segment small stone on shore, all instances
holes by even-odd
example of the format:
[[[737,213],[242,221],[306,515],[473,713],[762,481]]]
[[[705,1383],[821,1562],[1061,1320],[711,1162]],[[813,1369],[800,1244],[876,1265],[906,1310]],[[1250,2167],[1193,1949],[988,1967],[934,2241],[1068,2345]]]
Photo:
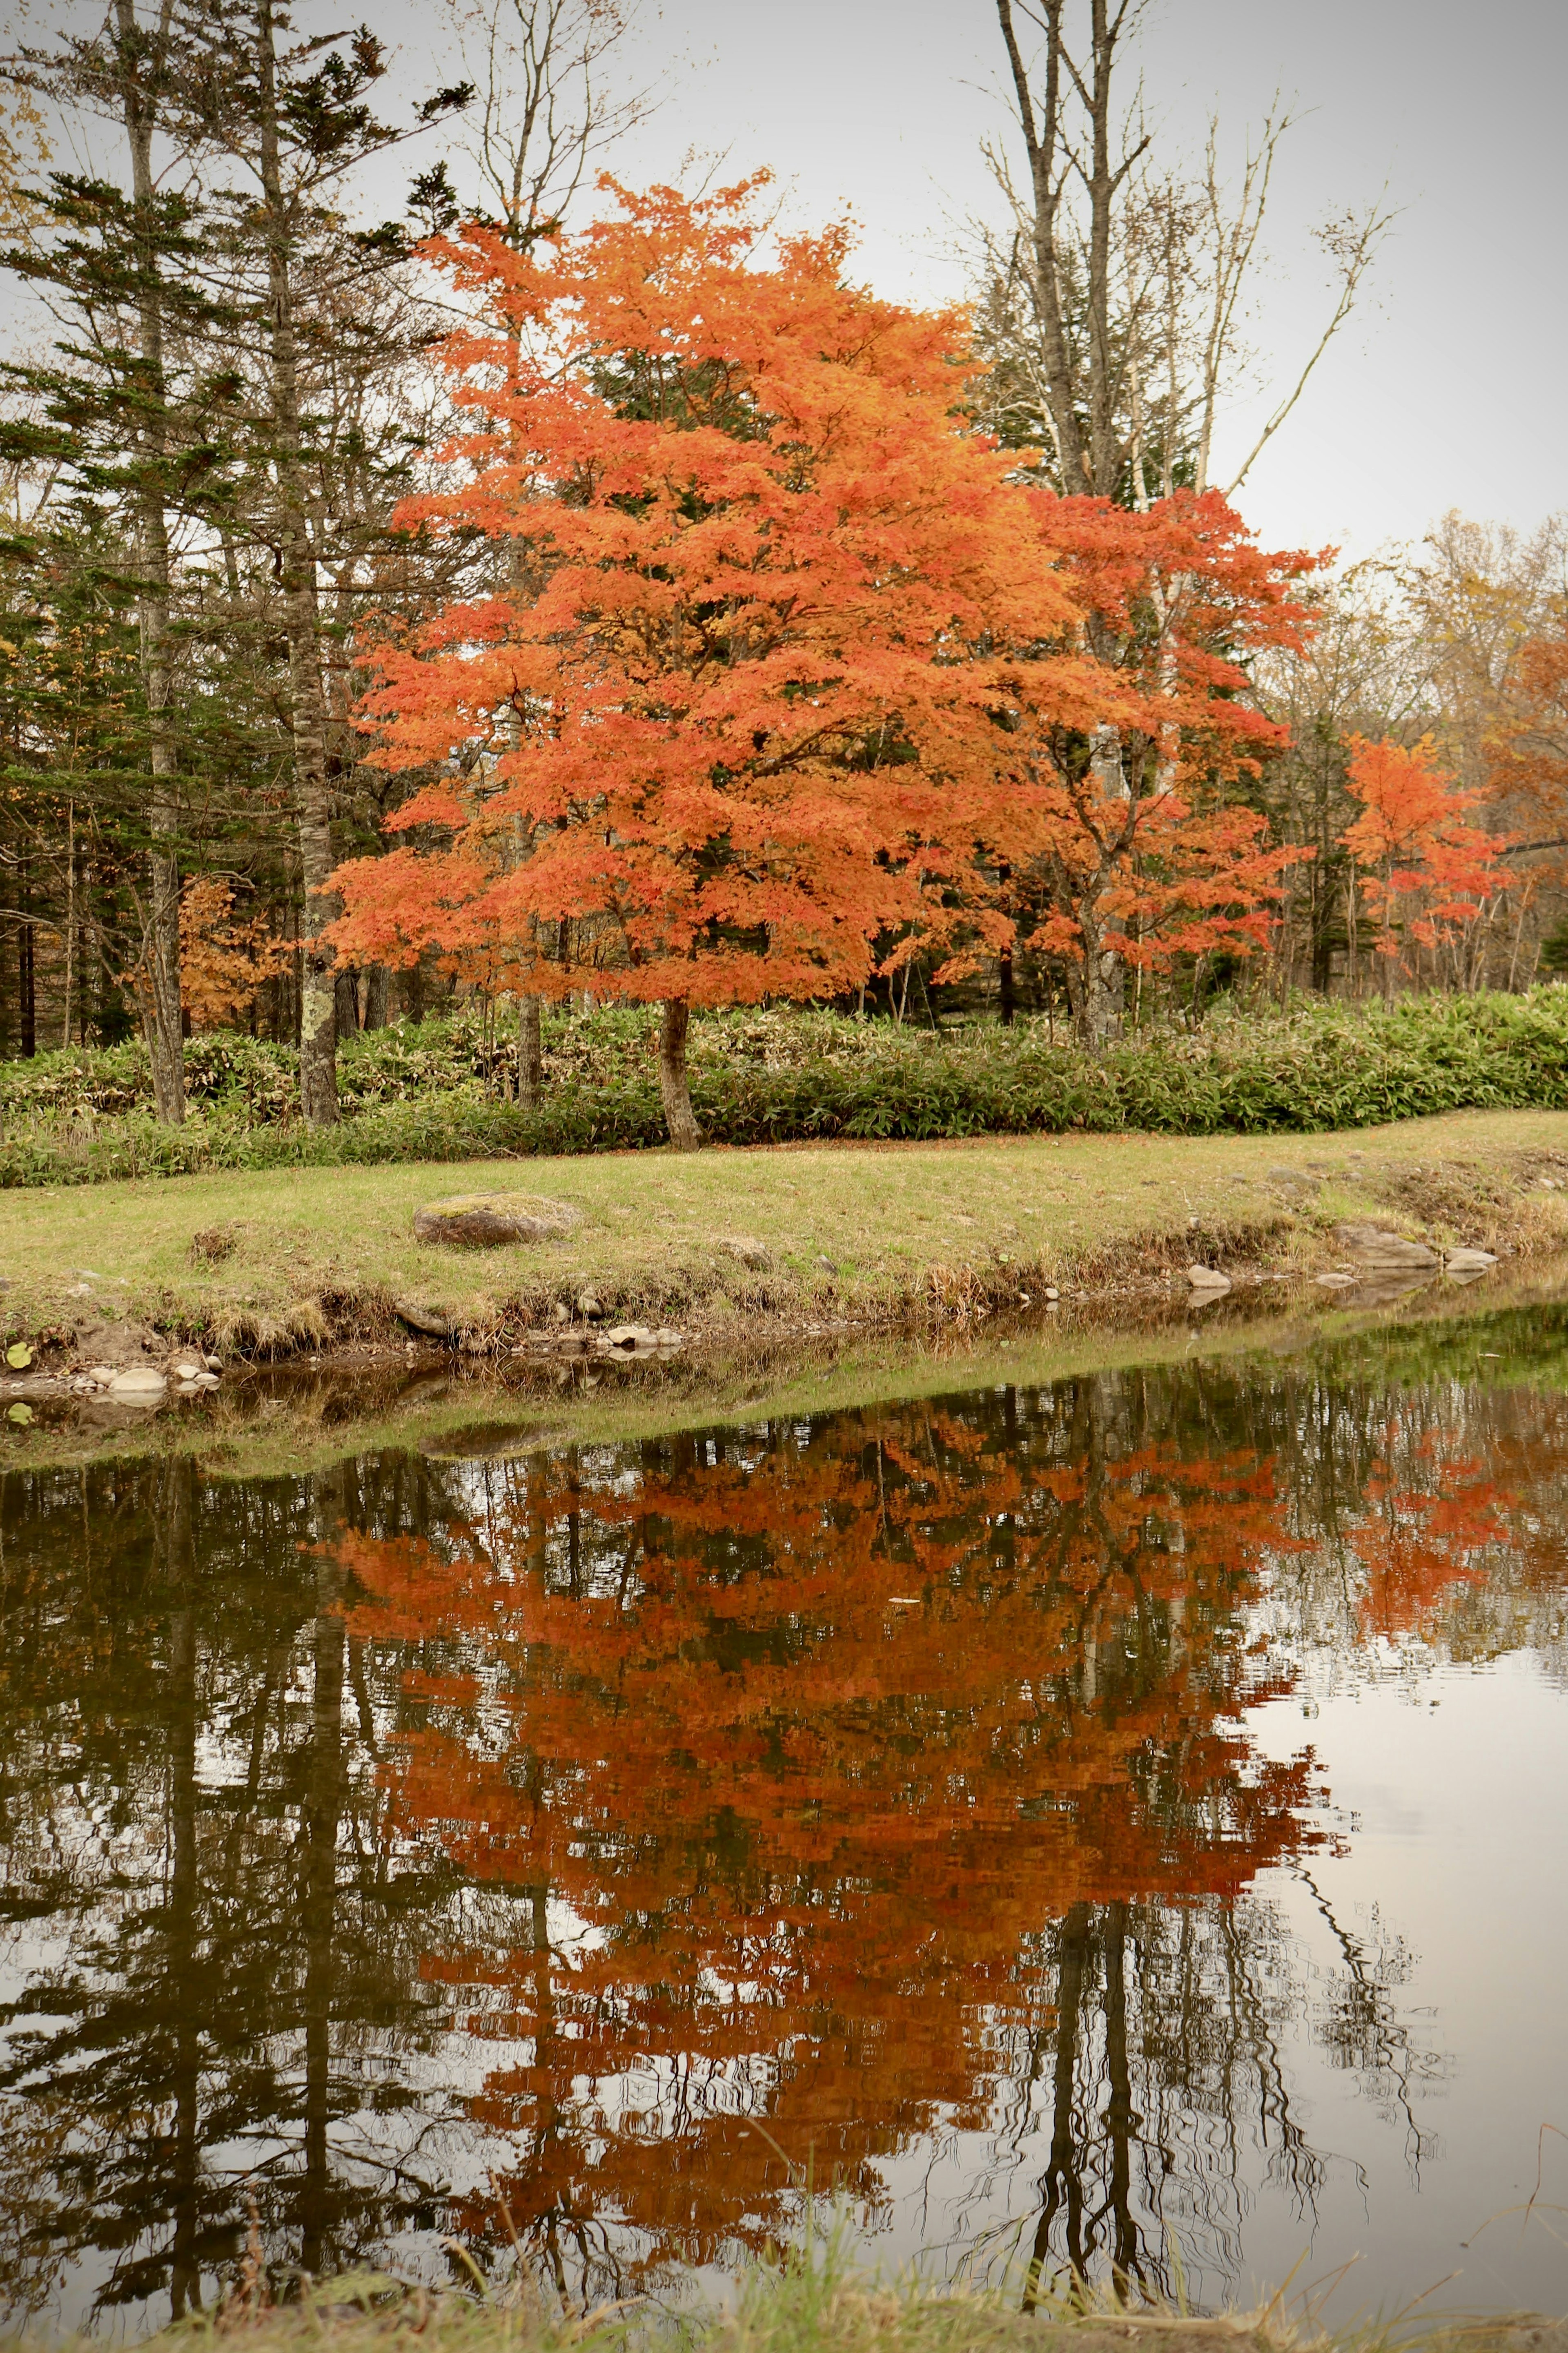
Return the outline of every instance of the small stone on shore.
[[[1187,1278],[1191,1288],[1195,1291],[1201,1290],[1217,1293],[1231,1290],[1231,1279],[1219,1271],[1201,1264],[1193,1264],[1187,1268]]]
[[[440,1309],[406,1301],[395,1302],[395,1313],[405,1326],[425,1335],[441,1339],[450,1338],[451,1328],[448,1318]]]

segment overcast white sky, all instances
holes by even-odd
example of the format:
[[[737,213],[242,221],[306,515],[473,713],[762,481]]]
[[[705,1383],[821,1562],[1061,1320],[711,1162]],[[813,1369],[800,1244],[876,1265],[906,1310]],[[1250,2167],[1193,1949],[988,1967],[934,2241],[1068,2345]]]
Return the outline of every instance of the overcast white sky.
[[[1568,435],[1560,414],[1568,354],[1563,222],[1568,0],[1151,0],[1128,65],[1127,97],[1142,72],[1146,108],[1166,160],[1196,159],[1213,111],[1234,156],[1278,90],[1302,118],[1283,150],[1250,338],[1259,355],[1258,393],[1224,420],[1218,478],[1318,338],[1331,296],[1312,224],[1388,194],[1400,214],[1363,304],[1322,364],[1300,407],[1251,476],[1239,503],[1260,536],[1277,545],[1336,543],[1351,555],[1420,533],[1447,508],[1529,529],[1568,502]],[[962,225],[995,201],[980,156],[981,138],[1006,128],[994,0],[641,0],[627,78],[665,82],[664,105],[612,161],[626,179],[679,178],[693,150],[737,175],[765,164],[780,176],[793,219],[806,225],[850,211],[863,230],[862,274],[881,291],[912,301],[945,301],[963,294]],[[398,47],[398,98],[453,72],[447,8],[429,0],[294,0],[300,32],[331,33],[363,14]],[[450,134],[437,132],[385,160],[378,209]],[[40,30],[48,0],[31,0],[29,32]],[[74,17],[94,12],[97,0],[69,0]]]
[[[1548,0],[1152,0],[1134,54],[1163,147],[1195,155],[1215,108],[1233,153],[1278,90],[1303,116],[1282,157],[1254,337],[1271,386],[1297,370],[1326,317],[1327,275],[1309,230],[1325,214],[1368,204],[1386,185],[1401,214],[1365,303],[1328,355],[1295,417],[1251,477],[1241,504],[1265,539],[1363,552],[1390,537],[1415,537],[1447,507],[1529,527],[1568,501],[1568,440],[1559,414],[1568,349],[1563,229],[1568,5]],[[994,0],[666,0],[657,12],[646,2],[637,47],[647,69],[669,65],[668,100],[617,163],[626,177],[676,176],[688,149],[725,150],[735,171],[773,165],[803,221],[850,210],[864,228],[864,275],[881,290],[912,300],[943,299],[963,291],[956,225],[992,200],[978,142],[1004,122]],[[1240,446],[1251,415],[1226,419],[1226,444]]]

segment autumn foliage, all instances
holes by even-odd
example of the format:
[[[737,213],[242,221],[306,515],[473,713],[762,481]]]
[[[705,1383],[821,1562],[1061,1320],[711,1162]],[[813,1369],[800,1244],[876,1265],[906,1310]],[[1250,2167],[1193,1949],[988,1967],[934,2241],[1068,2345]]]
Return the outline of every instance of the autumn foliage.
[[[182,893],[180,917],[180,975],[182,1005],[193,1030],[238,1028],[267,981],[293,960],[290,944],[275,937],[265,917],[244,918],[236,913],[233,887],[217,878],[199,875],[187,881]]]
[[[1560,883],[1568,868],[1568,635],[1557,631],[1527,639],[1520,650],[1510,707],[1500,717],[1488,744],[1489,789],[1528,829],[1533,846],[1556,854],[1543,871]]]
[[[385,763],[439,773],[395,818],[399,829],[440,826],[451,843],[348,865],[338,879],[351,913],[338,937],[359,953],[397,958],[426,940],[545,994],[609,968],[621,996],[707,1003],[829,994],[862,980],[875,934],[919,920],[929,892],[957,871],[996,796],[1006,748],[992,719],[995,670],[981,648],[1067,631],[1071,609],[1029,504],[1008,486],[1006,460],[960,428],[959,322],[885,304],[846,282],[843,236],[786,242],[773,268],[752,267],[742,189],[700,203],[658,189],[539,259],[476,227],[445,259],[494,324],[451,339],[445,353],[475,428],[446,454],[465,480],[404,510],[405,524],[507,541],[515,584],[381,648],[380,683],[367,702]]]
[[[1100,724],[1087,742],[1062,726],[1047,675],[1022,664],[1010,674],[1016,707],[1016,756],[1024,774],[1042,788],[1028,810],[1034,835],[1017,884],[1027,944],[1064,958],[1088,991],[1104,955],[1146,970],[1179,954],[1249,953],[1267,946],[1286,871],[1305,853],[1270,842],[1266,818],[1244,797],[1286,735],[1247,699],[1248,663],[1264,649],[1298,647],[1308,624],[1297,585],[1318,559],[1262,553],[1218,493],[1180,493],[1141,513],[1100,498],[1055,501],[1048,521],[1098,671]]]
[[[1362,813],[1341,838],[1362,871],[1362,891],[1379,929],[1378,951],[1385,960],[1385,985],[1390,991],[1401,950],[1397,934],[1428,947],[1475,920],[1486,894],[1512,880],[1500,860],[1505,842],[1471,823],[1468,815],[1483,796],[1459,789],[1439,765],[1429,736],[1412,747],[1352,737],[1347,778],[1351,793],[1362,805]]]
[[[1309,559],[1262,555],[1219,499],[1181,497],[1145,515],[1044,493],[969,425],[963,406],[973,372],[960,316],[910,311],[849,283],[845,234],[786,240],[763,258],[748,185],[705,200],[614,189],[616,210],[582,234],[523,252],[480,225],[434,249],[482,322],[448,339],[443,355],[470,427],[441,453],[453,484],[407,503],[403,526],[496,554],[485,591],[381,637],[363,715],[381,764],[424,779],[393,820],[405,846],[341,868],[340,950],[397,963],[432,947],[488,986],[550,996],[586,983],[636,999],[704,1004],[839,994],[928,946],[955,973],[1024,939],[1085,971],[1108,953],[1146,965],[1183,951],[1260,944],[1286,859],[1236,796],[1279,734],[1238,698],[1249,653],[1300,630],[1292,584]]]

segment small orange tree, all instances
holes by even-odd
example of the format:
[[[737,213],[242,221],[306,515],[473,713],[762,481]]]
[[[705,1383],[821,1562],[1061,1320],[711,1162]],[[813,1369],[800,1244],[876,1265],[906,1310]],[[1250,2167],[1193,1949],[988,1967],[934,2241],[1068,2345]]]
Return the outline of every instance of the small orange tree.
[[[1061,960],[1081,1036],[1098,1048],[1120,1020],[1122,969],[1165,967],[1177,955],[1249,954],[1268,945],[1287,867],[1309,853],[1270,843],[1265,817],[1246,803],[1246,788],[1289,737],[1249,702],[1247,663],[1264,648],[1299,645],[1309,619],[1297,588],[1318,557],[1260,550],[1220,495],[1182,492],[1141,513],[1089,496],[1050,501],[1041,520],[1070,584],[1094,663],[1095,723],[1088,733],[1065,719],[1056,680],[1021,661],[1007,672],[1023,847],[1005,876],[1013,912],[1025,943]]]
[[[1429,947],[1462,930],[1480,913],[1484,895],[1513,879],[1499,860],[1506,843],[1468,822],[1467,814],[1483,796],[1459,789],[1437,765],[1429,735],[1412,747],[1356,736],[1350,739],[1348,786],[1363,812],[1340,838],[1361,869],[1363,891],[1380,930],[1377,953],[1383,957],[1384,996],[1391,1002],[1400,959],[1395,930]]]
[[[182,892],[180,916],[180,979],[182,1005],[194,1031],[231,1028],[240,1023],[267,981],[290,963],[293,952],[289,943],[274,936],[264,916],[247,919],[236,915],[233,887],[215,876],[191,877]]]
[[[479,225],[437,251],[486,323],[451,337],[444,354],[473,427],[443,454],[461,480],[404,508],[405,526],[510,543],[506,587],[381,641],[366,711],[382,764],[429,776],[391,822],[415,839],[396,853],[341,867],[341,949],[398,962],[430,945],[542,996],[585,983],[661,1006],[660,1079],[671,1141],[697,1142],[684,1066],[689,1006],[832,995],[865,981],[878,934],[906,933],[965,885],[976,846],[1016,824],[1021,795],[997,718],[1000,649],[1061,645],[1031,663],[1031,695],[1065,724],[1088,725],[1099,706],[1071,643],[1075,615],[1040,521],[1046,503],[1008,479],[1012,460],[965,429],[962,320],[911,312],[847,283],[844,233],[786,241],[764,268],[749,205],[755,181],[705,200],[614,189],[618,209],[578,237],[523,253]],[[971,928],[1001,938],[1006,916],[981,902]]]

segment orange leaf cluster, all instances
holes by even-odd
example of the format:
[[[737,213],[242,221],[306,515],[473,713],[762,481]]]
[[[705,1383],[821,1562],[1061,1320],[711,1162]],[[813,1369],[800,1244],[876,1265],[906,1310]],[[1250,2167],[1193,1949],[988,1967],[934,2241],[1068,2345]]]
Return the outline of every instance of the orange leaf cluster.
[[[1109,951],[1143,966],[1215,949],[1245,954],[1266,945],[1287,869],[1309,853],[1269,843],[1266,819],[1237,795],[1284,745],[1287,733],[1249,703],[1247,663],[1265,649],[1300,646],[1308,620],[1295,586],[1319,558],[1261,552],[1218,493],[1180,493],[1146,512],[1127,512],[1100,498],[1055,501],[1047,522],[1083,619],[1084,645],[1097,661],[1098,734],[1108,754],[1098,758],[1052,707],[1048,681],[1022,665],[1012,675],[1018,712],[1018,752],[1041,790],[1026,872],[1037,876],[1046,910],[1030,944],[1058,955],[1084,956]]]
[[[273,936],[264,917],[242,921],[234,916],[234,890],[215,877],[195,877],[187,881],[182,893],[180,921],[181,1001],[195,1031],[238,1028],[267,979],[287,967],[292,953],[289,943]]]
[[[1340,838],[1363,869],[1364,896],[1384,930],[1378,951],[1390,958],[1399,954],[1393,934],[1397,914],[1411,936],[1427,945],[1476,918],[1485,896],[1513,879],[1499,860],[1506,843],[1468,822],[1467,814],[1484,796],[1460,790],[1438,765],[1430,736],[1407,748],[1388,740],[1350,739],[1349,789],[1362,804],[1362,814]]]

